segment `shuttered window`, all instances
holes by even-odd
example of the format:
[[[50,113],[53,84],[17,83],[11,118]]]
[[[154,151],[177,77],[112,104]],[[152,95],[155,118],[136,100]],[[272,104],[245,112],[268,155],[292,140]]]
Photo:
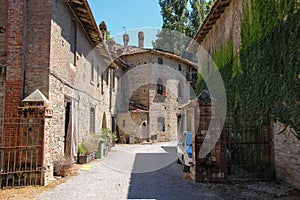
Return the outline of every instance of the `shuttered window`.
[[[96,109],[92,108],[90,110],[90,133],[95,133],[95,110]]]

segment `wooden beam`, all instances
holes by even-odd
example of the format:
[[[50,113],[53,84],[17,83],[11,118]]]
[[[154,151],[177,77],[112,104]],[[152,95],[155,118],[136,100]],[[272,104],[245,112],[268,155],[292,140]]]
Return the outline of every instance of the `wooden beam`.
[[[81,20],[85,22],[90,23],[90,20],[86,18],[80,16],[80,20]]]
[[[77,8],[76,6],[76,10],[84,13],[88,13],[88,11],[84,8],[78,6]]]
[[[72,3],[74,3],[78,4],[83,5],[83,2],[79,0],[71,0]]]

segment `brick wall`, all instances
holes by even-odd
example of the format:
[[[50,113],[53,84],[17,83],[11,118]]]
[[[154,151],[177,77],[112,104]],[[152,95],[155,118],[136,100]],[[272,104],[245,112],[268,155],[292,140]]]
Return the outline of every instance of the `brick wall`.
[[[0,28],[3,31],[0,30],[0,65],[6,65],[6,59],[7,47],[6,43],[7,39],[7,33],[6,29],[7,25],[7,0],[0,0],[1,7],[0,8]],[[3,116],[4,96],[4,81],[5,79],[4,74],[4,70],[1,70],[0,77],[0,124],[2,125]],[[1,127],[0,134],[1,136],[2,134],[2,129]],[[1,139],[0,141],[1,143]]]
[[[50,48],[50,30],[52,9],[51,6],[51,0],[33,0],[31,1],[27,1],[26,10],[26,32],[25,36],[26,42],[26,57],[25,88],[25,92],[24,96],[26,97],[37,89],[39,89],[48,99],[49,95],[49,70]]]
[[[18,108],[20,105],[23,95],[22,74],[24,61],[23,60],[23,44],[24,6],[24,0],[17,1],[9,0],[7,2],[8,16],[7,20],[8,20],[6,31],[7,31],[7,59],[11,62],[7,62],[6,79],[6,87],[5,112],[5,128],[4,132],[5,138],[9,138],[11,136],[16,136],[18,133],[18,120],[17,118]],[[16,141],[12,140],[4,140],[4,146],[16,145]]]
[[[299,158],[300,152],[300,140],[295,137],[291,132],[289,128],[284,132],[280,134],[277,133],[279,133],[284,129],[284,125],[283,125],[279,123],[275,123],[274,126],[274,138],[275,160],[275,166],[277,178],[281,180],[285,181],[293,185],[299,189],[300,189],[300,156]]]
[[[7,38],[7,30],[6,32],[7,24],[7,0],[1,0],[0,3],[1,3],[0,12],[0,29],[2,29],[2,31],[0,31],[0,63],[2,64],[6,64],[6,54],[7,48],[6,44]]]
[[[206,102],[198,99],[198,103],[194,102],[191,105],[184,109],[187,117],[189,113],[194,121],[190,125],[195,127],[196,131],[193,131],[193,127],[190,127],[189,130],[192,130],[193,136],[193,162],[194,164],[191,168],[192,179],[198,182],[209,181],[220,181],[225,180],[226,174],[226,139],[225,135],[226,133],[222,131],[221,135],[215,138],[214,131],[218,132],[222,129],[218,112],[218,104],[216,101],[210,102]],[[206,147],[211,149],[208,154],[204,157],[200,159],[200,154]],[[195,116],[196,110],[199,105],[200,114],[199,119]],[[212,132],[208,135],[208,129],[210,126]]]

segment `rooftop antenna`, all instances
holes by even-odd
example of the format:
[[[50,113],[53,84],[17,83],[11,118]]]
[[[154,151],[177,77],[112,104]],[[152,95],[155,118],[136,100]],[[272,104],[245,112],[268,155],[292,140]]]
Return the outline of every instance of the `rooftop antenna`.
[[[126,35],[126,26],[122,26],[123,30],[124,29]]]

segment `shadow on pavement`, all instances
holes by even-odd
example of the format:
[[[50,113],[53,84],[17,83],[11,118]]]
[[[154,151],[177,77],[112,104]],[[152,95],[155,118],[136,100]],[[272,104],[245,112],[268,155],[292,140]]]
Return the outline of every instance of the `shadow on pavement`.
[[[133,170],[131,177],[130,185],[128,195],[128,199],[155,199],[159,200],[178,199],[212,199],[209,194],[203,195],[200,190],[196,188],[195,184],[190,180],[186,180],[182,179],[183,173],[180,165],[176,164],[176,147],[162,147],[167,153],[140,153],[136,154]]]

